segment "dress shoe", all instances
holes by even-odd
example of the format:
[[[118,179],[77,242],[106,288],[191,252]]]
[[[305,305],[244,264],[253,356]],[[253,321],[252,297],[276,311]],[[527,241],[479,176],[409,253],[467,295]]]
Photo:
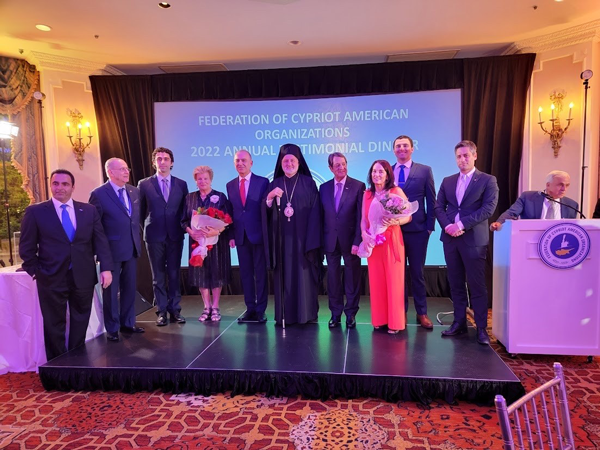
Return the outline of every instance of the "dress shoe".
[[[129,327],[123,326],[119,329],[123,332],[132,333],[144,333],[145,331],[143,327],[136,327],[138,326]]]
[[[477,341],[479,344],[486,345],[490,345],[490,341],[488,333],[487,334],[486,328],[481,327],[483,328],[478,327],[477,330]]]
[[[117,342],[120,340],[119,337],[118,332],[113,333],[107,332],[106,331],[106,336],[107,340],[113,342]]]
[[[346,327],[352,329],[356,327],[356,321],[354,316],[348,316],[346,320]]]
[[[247,322],[253,322],[257,321],[258,317],[254,311],[246,311],[242,316],[238,318],[238,322],[240,323]]]
[[[428,314],[425,314],[421,315],[417,315],[417,322],[424,328],[429,329],[433,329],[433,324],[432,322],[427,315]]]
[[[328,323],[329,328],[334,328],[340,326],[341,322],[341,317],[333,314],[329,322]]]
[[[443,335],[441,336],[454,336],[466,333],[468,332],[466,323],[461,323],[454,321],[451,326],[447,330],[443,330],[441,334]]]
[[[267,316],[263,313],[261,314],[257,314],[257,319],[258,323],[266,323],[267,321]]]
[[[166,326],[168,323],[167,317],[166,314],[159,314],[156,320],[156,325],[160,327],[162,326]]]
[[[186,319],[180,314],[179,313],[175,313],[170,315],[170,319],[171,323],[175,323],[182,324],[186,323]]]

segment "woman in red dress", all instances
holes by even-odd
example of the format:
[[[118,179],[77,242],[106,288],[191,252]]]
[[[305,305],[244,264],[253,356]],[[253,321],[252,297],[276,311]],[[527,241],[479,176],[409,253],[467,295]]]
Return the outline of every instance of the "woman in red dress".
[[[388,227],[383,234],[384,242],[374,247],[371,255],[368,259],[368,273],[369,277],[372,323],[375,329],[387,325],[389,334],[395,334],[406,328],[406,321],[404,303],[404,273],[405,261],[404,244],[400,225],[410,222],[411,216],[398,219],[383,219],[383,224]],[[386,160],[377,160],[371,166],[368,176],[368,183],[369,187],[365,192],[363,200],[363,208],[361,224],[362,238],[365,243],[373,243],[376,237],[370,234],[369,209],[373,201],[379,201],[389,194],[394,194],[400,196],[408,203],[407,197],[401,189],[395,186],[392,167]]]

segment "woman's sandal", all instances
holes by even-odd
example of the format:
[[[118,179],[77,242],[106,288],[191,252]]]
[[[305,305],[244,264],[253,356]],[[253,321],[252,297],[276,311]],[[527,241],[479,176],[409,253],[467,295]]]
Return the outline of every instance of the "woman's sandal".
[[[203,312],[199,318],[198,320],[201,322],[210,321],[211,319],[211,310],[208,308],[204,308]]]
[[[213,321],[220,321],[221,319],[220,311],[219,308],[213,308],[211,312],[211,314],[210,319]]]
[[[400,330],[388,329],[388,334],[398,334]]]

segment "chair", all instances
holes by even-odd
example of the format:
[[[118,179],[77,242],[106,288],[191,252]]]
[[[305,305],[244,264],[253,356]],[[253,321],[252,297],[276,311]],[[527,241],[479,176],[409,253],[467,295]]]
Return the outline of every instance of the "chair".
[[[529,450],[540,449],[553,449],[570,450],[575,448],[562,365],[554,362],[555,377],[551,380],[527,394],[507,407],[504,397],[500,395],[495,396],[496,408],[500,424],[505,450],[520,449],[525,449],[525,441],[527,441]],[[516,435],[516,443],[512,435]]]

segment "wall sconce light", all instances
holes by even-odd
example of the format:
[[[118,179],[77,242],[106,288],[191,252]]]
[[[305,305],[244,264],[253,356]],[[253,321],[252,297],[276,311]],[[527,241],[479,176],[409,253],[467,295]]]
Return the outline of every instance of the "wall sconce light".
[[[83,144],[84,137],[82,137],[82,132],[83,124],[82,126],[83,117],[81,113],[76,109],[73,110],[67,109],[67,115],[71,116],[70,122],[66,122],[67,131],[67,135],[73,148],[73,152],[81,170],[83,170],[83,166],[85,150],[89,147],[92,141],[92,137],[89,122],[85,122],[85,126],[87,129],[87,137],[88,141],[87,144]],[[77,129],[75,136],[71,135],[70,129],[71,125],[75,126]]]
[[[538,110],[539,114],[539,124],[544,134],[548,134],[550,138],[554,152],[554,156],[557,157],[561,146],[561,142],[570,125],[570,124],[573,119],[571,117],[572,113],[573,103],[569,103],[569,115],[567,121],[567,125],[564,129],[561,128],[559,116],[562,110],[562,102],[566,95],[566,92],[562,91],[554,91],[550,94],[551,106],[551,128],[549,131],[543,127],[544,122],[542,119],[542,107],[540,106]]]

